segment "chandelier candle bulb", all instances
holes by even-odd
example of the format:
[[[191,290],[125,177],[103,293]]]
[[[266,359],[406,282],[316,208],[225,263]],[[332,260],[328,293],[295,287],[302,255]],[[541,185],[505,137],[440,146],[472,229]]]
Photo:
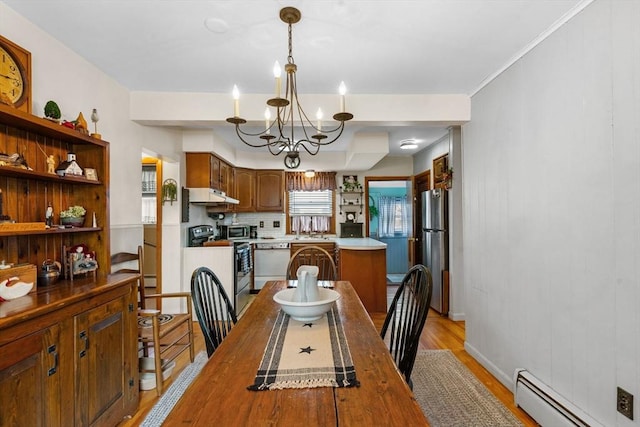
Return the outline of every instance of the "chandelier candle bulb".
[[[321,109],[319,108],[316,114],[317,122],[317,131],[320,132],[321,132],[322,126],[322,122],[323,114]]]
[[[234,85],[232,95],[233,95],[234,103],[234,117],[239,117],[239,91],[237,85]]]
[[[281,69],[280,65],[278,61],[275,61],[273,71],[276,83],[275,90],[275,94],[276,98],[280,98],[281,90]]]
[[[265,115],[264,113],[265,120],[265,124],[266,132],[269,133],[270,133],[270,122],[271,114],[269,109],[268,106],[265,110]]]
[[[346,87],[343,81],[342,81],[339,87],[340,99],[340,110],[341,112],[345,112],[345,101]]]

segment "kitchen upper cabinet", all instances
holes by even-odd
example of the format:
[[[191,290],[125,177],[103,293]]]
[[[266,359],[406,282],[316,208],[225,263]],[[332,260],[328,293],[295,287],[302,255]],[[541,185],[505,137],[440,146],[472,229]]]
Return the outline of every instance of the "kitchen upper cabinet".
[[[235,190],[233,180],[233,167],[220,159],[219,163],[220,171],[220,190],[224,192],[228,195],[233,196]]]
[[[256,188],[256,172],[255,170],[240,168],[235,168],[235,181],[234,185],[235,191],[235,198],[239,200],[239,202],[235,207],[236,212],[255,212]]]
[[[231,193],[231,188],[229,187],[231,166],[220,158],[210,153],[186,153],[186,184],[187,188],[210,188],[222,191],[226,193]]]
[[[257,196],[256,207],[256,211],[261,212],[284,212],[284,180],[285,176],[283,170],[256,170],[256,192]]]

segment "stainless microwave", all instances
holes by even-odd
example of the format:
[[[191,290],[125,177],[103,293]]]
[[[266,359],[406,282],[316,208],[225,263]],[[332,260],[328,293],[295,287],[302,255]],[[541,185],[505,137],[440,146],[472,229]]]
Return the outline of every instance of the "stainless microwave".
[[[250,229],[249,225],[220,225],[219,228],[220,231],[219,235],[220,239],[225,240],[249,239],[250,235]]]

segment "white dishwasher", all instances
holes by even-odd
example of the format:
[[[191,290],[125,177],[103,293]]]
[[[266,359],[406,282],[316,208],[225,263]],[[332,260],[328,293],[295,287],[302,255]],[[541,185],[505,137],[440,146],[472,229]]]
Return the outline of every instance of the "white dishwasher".
[[[286,270],[290,256],[290,247],[289,242],[260,242],[255,244],[254,251],[254,289],[258,290],[262,288],[267,281],[274,280],[284,280],[286,277]]]

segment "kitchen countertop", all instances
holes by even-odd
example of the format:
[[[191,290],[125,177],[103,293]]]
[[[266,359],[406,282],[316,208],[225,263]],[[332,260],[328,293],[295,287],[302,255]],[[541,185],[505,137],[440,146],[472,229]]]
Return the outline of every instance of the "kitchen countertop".
[[[331,242],[336,244],[339,249],[362,250],[375,250],[384,249],[388,246],[386,244],[372,238],[341,238],[333,236],[334,237],[318,238],[307,238],[295,239],[295,236],[288,235],[272,238],[264,238],[241,240],[251,243],[280,243],[284,242],[295,243],[314,243]]]

